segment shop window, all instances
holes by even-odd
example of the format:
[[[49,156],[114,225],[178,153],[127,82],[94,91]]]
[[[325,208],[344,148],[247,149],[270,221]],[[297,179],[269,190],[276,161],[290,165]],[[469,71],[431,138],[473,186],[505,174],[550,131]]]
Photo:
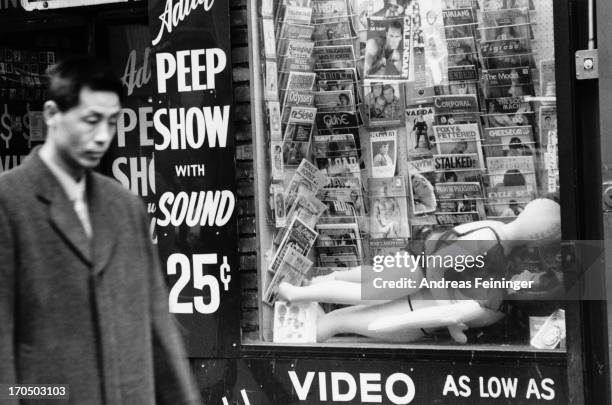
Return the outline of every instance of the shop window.
[[[258,115],[266,117],[256,124],[260,265],[260,342],[326,344],[396,343],[457,344],[503,343],[546,350],[564,348],[564,308],[554,299],[563,289],[560,253],[560,218],[552,6],[552,0],[502,1],[451,0],[403,1],[309,0],[277,2],[264,0],[258,7],[256,21],[259,46],[253,47]]]

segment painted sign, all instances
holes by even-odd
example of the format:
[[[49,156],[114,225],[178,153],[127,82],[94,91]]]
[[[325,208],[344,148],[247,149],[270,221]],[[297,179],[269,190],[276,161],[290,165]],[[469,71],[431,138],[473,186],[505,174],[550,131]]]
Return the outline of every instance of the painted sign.
[[[153,90],[151,111],[145,111],[153,131],[153,153],[155,162],[156,232],[161,262],[165,269],[170,290],[169,301],[170,311],[176,314],[183,328],[189,355],[193,357],[223,357],[234,351],[239,342],[240,290],[238,280],[235,175],[235,146],[232,125],[232,92],[229,5],[227,1],[215,0],[187,2],[168,0],[149,1],[149,24]],[[149,77],[143,66],[139,75],[137,62],[136,73],[126,76],[134,91]]]

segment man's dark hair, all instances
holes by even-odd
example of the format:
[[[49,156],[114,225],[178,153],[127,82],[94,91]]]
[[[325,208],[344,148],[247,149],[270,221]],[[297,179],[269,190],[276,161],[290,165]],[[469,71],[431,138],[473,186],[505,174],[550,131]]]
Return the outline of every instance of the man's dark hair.
[[[125,97],[123,87],[121,82],[111,69],[108,64],[96,58],[89,56],[74,56],[65,59],[49,67],[47,73],[49,78],[48,95],[49,100],[55,101],[60,111],[66,111],[79,104],[79,99],[80,93],[83,88],[88,88],[94,91],[109,91],[117,94],[122,102]]]
[[[393,86],[389,84],[385,84],[383,87],[383,92],[389,89],[393,90],[394,95],[395,94],[395,90]]]
[[[403,32],[403,26],[399,21],[395,20],[393,20],[387,27],[386,32],[389,32],[390,28],[397,29],[401,32]]]
[[[510,169],[505,172],[503,179],[503,186],[526,186],[526,180],[522,173],[517,169]]]

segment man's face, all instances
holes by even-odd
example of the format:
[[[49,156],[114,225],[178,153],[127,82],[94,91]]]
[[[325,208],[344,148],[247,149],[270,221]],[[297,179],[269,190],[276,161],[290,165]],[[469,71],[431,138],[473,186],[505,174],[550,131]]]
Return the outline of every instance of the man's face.
[[[401,29],[392,27],[389,27],[386,40],[387,42],[387,47],[392,50],[396,50],[397,49],[402,38],[402,34]]]
[[[384,143],[386,144],[381,145],[379,151],[379,153],[383,155],[387,155],[388,151],[388,144]]]
[[[388,88],[383,91],[383,95],[387,103],[392,103],[394,100],[394,89],[392,88]]]
[[[381,112],[384,110],[386,104],[384,100],[381,98],[379,98],[376,100],[375,111],[380,113]]]
[[[82,88],[79,97],[79,104],[64,112],[57,110],[49,113],[48,125],[50,124],[49,139],[58,158],[58,162],[70,170],[78,172],[84,169],[91,169],[97,166],[116,134],[117,122],[121,107],[119,97],[116,93],[108,91],[94,91],[88,88]]]

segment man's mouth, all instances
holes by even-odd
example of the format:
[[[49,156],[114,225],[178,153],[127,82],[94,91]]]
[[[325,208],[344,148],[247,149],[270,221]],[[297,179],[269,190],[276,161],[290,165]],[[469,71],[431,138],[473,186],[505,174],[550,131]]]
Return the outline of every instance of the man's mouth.
[[[87,151],[85,154],[86,157],[92,159],[101,159],[104,154],[104,152]]]

